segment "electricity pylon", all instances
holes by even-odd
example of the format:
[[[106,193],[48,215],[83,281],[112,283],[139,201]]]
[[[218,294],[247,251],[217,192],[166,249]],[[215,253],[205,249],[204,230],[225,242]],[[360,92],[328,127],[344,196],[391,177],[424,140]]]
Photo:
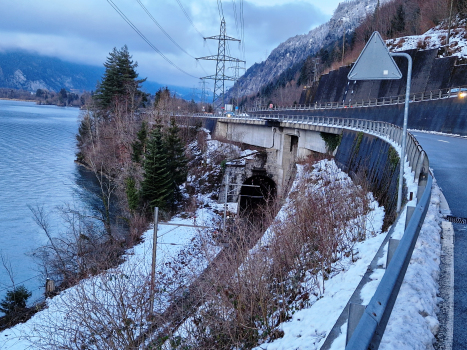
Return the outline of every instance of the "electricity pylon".
[[[234,87],[236,83],[240,76],[240,70],[246,70],[246,67],[240,67],[240,61],[237,61],[235,66],[230,67],[228,68],[234,69]],[[239,87],[238,84],[233,92],[235,96],[235,106],[238,106],[239,92]]]
[[[199,58],[196,60],[211,60],[216,61],[216,71],[215,75],[207,76],[201,79],[210,79],[214,80],[213,106],[218,100],[217,104],[218,106],[220,101],[224,107],[225,103],[224,99],[225,91],[225,80],[235,81],[235,77],[225,75],[225,62],[246,62],[233,57],[231,57],[226,55],[226,41],[235,41],[240,42],[240,40],[226,35],[226,27],[224,18],[222,18],[220,29],[220,34],[217,36],[205,37],[204,40],[211,39],[218,40],[218,54]]]

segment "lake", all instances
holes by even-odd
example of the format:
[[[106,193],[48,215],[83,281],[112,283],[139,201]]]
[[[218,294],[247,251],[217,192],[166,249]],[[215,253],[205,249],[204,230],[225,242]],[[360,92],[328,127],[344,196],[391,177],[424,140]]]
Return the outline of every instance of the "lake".
[[[43,206],[46,212],[50,214],[51,229],[55,234],[64,226],[56,209],[59,205],[70,204],[79,206],[81,202],[80,196],[75,193],[83,175],[74,162],[76,150],[75,136],[77,132],[80,111],[76,108],[67,108],[52,106],[40,106],[30,102],[0,100],[0,251],[11,265],[16,285],[24,284],[34,294],[30,299],[31,303],[43,296],[45,281],[38,277],[40,272],[37,264],[30,255],[33,250],[47,242],[47,238],[34,221],[29,207]],[[0,262],[0,301],[4,297],[12,282],[7,272]]]

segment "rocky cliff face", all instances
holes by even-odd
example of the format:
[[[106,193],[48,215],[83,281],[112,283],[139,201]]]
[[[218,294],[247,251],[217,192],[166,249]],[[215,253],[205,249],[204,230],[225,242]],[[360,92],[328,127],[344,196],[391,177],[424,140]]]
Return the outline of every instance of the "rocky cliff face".
[[[318,52],[324,46],[343,36],[344,32],[348,32],[354,30],[363,20],[367,14],[373,12],[377,4],[378,0],[354,0],[341,2],[328,22],[312,30],[307,34],[295,36],[280,44],[277,48],[272,51],[267,60],[253,65],[246,72],[237,82],[241,95],[248,95],[258,92],[262,86],[270,82],[281,73],[295,64]],[[390,1],[388,0],[382,0],[380,4]]]

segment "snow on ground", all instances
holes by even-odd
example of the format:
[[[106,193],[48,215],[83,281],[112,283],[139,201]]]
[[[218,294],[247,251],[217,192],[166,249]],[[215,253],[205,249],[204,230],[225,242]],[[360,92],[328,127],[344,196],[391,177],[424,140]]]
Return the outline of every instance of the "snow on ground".
[[[399,51],[403,51],[411,49],[416,49],[425,50],[438,48],[446,45],[446,40],[448,33],[448,29],[439,25],[429,30],[425,33],[420,35],[407,36],[386,40],[386,43],[390,51],[396,52]],[[467,57],[467,35],[464,29],[460,28],[456,28],[451,30],[449,45],[451,51],[451,55],[459,57]]]
[[[272,342],[262,344],[255,349],[258,350],[262,349],[273,350],[298,349],[319,349],[323,344],[327,336],[356,288],[385,237],[381,230],[384,217],[384,209],[373,199],[371,205],[371,210],[366,219],[366,225],[371,231],[366,240],[355,245],[354,249],[357,253],[357,261],[352,263],[350,258],[338,262],[342,270],[325,282],[325,292],[309,307],[296,312],[290,321],[281,324],[280,328],[284,333],[283,337]],[[339,179],[351,181],[348,175],[338,169],[334,162],[322,161],[315,168],[316,175],[321,172],[329,172],[334,177],[334,181]],[[264,245],[268,243],[271,234],[268,230],[259,244]],[[284,208],[279,212],[279,216],[286,216]]]
[[[434,180],[430,205],[418,239],[402,286],[380,346],[380,350],[431,349],[439,326],[436,314],[438,310],[438,279],[441,249],[440,238],[440,191]],[[280,326],[284,333],[284,337],[260,346],[255,350],[319,349],[357,286],[384,238],[382,234],[359,243],[358,247],[360,259],[346,270],[331,278],[327,283],[324,295],[309,308],[297,312],[290,321],[284,323]],[[364,306],[369,303],[385,271],[386,255],[377,262],[381,267],[371,275],[372,280],[360,291]],[[409,193],[414,192],[413,199],[406,204],[414,207],[418,187],[413,178],[414,175],[407,160],[404,165],[404,175]],[[341,335],[332,343],[331,350],[345,349],[347,323],[341,327]],[[400,217],[405,219],[397,221],[392,237],[398,239],[404,234],[406,208]],[[400,154],[401,150],[395,143],[390,142]],[[374,219],[379,220],[381,214],[376,214]]]
[[[76,299],[81,297],[83,290],[100,290],[96,294],[102,302],[107,301],[112,303],[111,291],[106,289],[106,285],[102,286],[103,281],[110,281],[114,278],[123,276],[128,279],[125,284],[137,287],[150,275],[152,255],[153,228],[143,233],[143,242],[128,251],[125,262],[117,268],[108,271],[102,274],[80,282],[77,286],[70,288],[51,299],[47,299],[48,308],[36,314],[27,322],[6,330],[0,333],[0,350],[20,350],[34,348],[27,336],[32,334],[36,331],[42,329],[53,320],[54,324],[65,323],[71,308],[80,306],[75,304]],[[157,262],[157,269],[156,276],[169,275],[174,273],[171,266],[166,264],[174,260],[186,247],[191,245],[193,240],[199,235],[198,229],[190,227],[164,225],[162,222],[158,227]],[[193,217],[184,219],[177,217],[170,221],[171,224],[200,225],[210,226],[216,215],[209,209],[199,209]],[[186,266],[191,272],[196,269],[201,272],[206,266],[206,261],[197,260]],[[167,305],[167,301],[156,300],[156,308],[163,308]]]
[[[410,263],[407,273],[381,345],[381,349],[389,350],[416,349],[430,349],[438,327],[436,316],[440,247],[440,239],[439,188],[434,184],[430,206]],[[261,345],[255,349],[281,350],[290,349],[319,349],[362,277],[385,236],[380,230],[385,210],[373,203],[368,225],[373,227],[374,233],[354,247],[358,252],[358,260],[354,263],[346,262],[342,263],[342,271],[334,275],[327,281],[324,294],[310,307],[296,312],[290,321],[283,323],[280,327],[284,332],[284,337]],[[31,320],[0,333],[0,350],[21,350],[33,348],[25,336],[42,327],[52,318],[59,321],[67,319],[66,308],[70,306],[70,298],[77,289],[92,285],[94,279],[103,277],[101,275],[85,281],[53,298],[46,300],[49,308],[36,314]],[[183,251],[199,233],[195,228],[159,225],[157,255],[158,274],[171,272],[166,269],[168,263]],[[146,277],[150,270],[153,229],[144,233],[143,242],[128,252],[126,262],[118,268],[103,274],[112,278],[112,274],[128,272],[129,279]],[[211,225],[216,216],[210,209],[200,209],[193,218],[174,218],[173,223],[204,225]],[[362,290],[361,296],[366,303],[370,300],[382,276],[384,269],[377,269],[372,276],[373,281]],[[405,162],[406,180],[409,190],[416,197],[416,184],[407,162]],[[331,349],[344,349],[346,325],[343,325],[341,336],[334,341]],[[404,220],[399,220],[394,231],[394,237],[400,237],[403,233]],[[188,268],[201,270],[205,267],[205,262],[193,260]],[[208,202],[207,196],[200,196],[200,200],[203,204]],[[266,233],[263,243],[268,242]],[[385,259],[382,259],[380,266],[385,264]],[[157,306],[163,308],[164,301]],[[400,147],[393,145],[400,153]],[[286,215],[281,211],[278,216]],[[347,175],[339,173],[338,177]],[[210,142],[211,147],[217,147]]]

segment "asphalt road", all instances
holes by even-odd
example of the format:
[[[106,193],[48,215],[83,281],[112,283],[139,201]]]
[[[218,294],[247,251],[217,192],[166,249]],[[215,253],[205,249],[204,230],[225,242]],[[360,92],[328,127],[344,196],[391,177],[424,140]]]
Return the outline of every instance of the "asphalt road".
[[[416,132],[412,132],[427,153],[431,167],[438,184],[442,190],[449,205],[453,216],[467,218],[467,139]],[[454,313],[453,350],[467,349],[467,333],[466,329],[467,325],[467,225],[454,224]]]

